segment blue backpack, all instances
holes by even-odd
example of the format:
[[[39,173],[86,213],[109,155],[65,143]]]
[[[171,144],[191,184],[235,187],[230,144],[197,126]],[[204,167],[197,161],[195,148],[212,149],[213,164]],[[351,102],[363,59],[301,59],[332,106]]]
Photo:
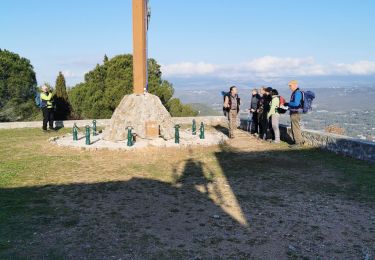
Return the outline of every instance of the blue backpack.
[[[35,101],[36,106],[40,108],[43,108],[44,106],[44,104],[40,96],[40,92],[36,92]]]
[[[315,98],[315,93],[311,91],[301,91],[302,95],[302,112],[305,114],[311,111],[312,111],[312,103]]]

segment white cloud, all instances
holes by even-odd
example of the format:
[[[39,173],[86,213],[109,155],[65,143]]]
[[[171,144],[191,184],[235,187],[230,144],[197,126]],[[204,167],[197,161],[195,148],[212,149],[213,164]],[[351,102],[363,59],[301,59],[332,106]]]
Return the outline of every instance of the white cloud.
[[[182,62],[182,63],[167,65],[162,65],[163,74],[165,75],[182,76],[203,75],[214,73],[216,69],[215,65],[207,63],[201,62],[196,63],[188,62]]]
[[[370,75],[375,74],[375,61],[360,61],[350,64],[342,64],[344,63],[337,64],[337,66],[338,70],[342,72],[347,74],[362,75]]]
[[[164,75],[168,77],[179,77],[204,76],[213,76],[223,78],[239,78],[243,79],[256,78],[262,78],[266,80],[271,78],[278,77],[316,76],[354,75],[375,75],[375,61],[360,61],[353,63],[346,63],[318,64],[312,57],[300,58],[265,56],[245,62],[231,65],[226,64],[214,64],[203,62],[194,63],[190,62],[183,62],[174,64],[164,65],[161,68]]]
[[[82,74],[80,74],[73,72],[70,70],[65,70],[61,72],[63,73],[61,74],[63,74],[65,78],[73,78],[82,77]]]

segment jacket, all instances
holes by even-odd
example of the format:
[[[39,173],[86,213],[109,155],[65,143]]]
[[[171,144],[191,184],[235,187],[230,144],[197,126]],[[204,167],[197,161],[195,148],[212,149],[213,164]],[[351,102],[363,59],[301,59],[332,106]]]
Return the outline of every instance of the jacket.
[[[281,106],[280,105],[280,97],[277,95],[273,96],[272,98],[270,110],[267,115],[267,118],[270,118],[272,115],[279,114],[277,110],[277,107]]]

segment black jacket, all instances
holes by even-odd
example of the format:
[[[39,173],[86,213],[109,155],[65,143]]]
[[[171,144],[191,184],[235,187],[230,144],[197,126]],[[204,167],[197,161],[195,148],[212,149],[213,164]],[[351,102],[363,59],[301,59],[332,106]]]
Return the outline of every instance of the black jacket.
[[[250,109],[254,109],[255,111],[259,108],[259,104],[260,98],[259,94],[255,94],[257,95],[252,95],[251,101],[250,104]]]

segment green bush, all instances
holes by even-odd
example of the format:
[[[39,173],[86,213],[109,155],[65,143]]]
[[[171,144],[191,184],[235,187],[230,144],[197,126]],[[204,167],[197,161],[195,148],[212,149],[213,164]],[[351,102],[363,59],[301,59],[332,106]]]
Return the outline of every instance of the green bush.
[[[133,66],[132,55],[128,54],[126,55],[118,55],[109,60],[106,57],[103,64],[97,66],[85,75],[85,81],[72,88],[68,93],[70,102],[72,106],[72,118],[110,118],[124,95],[133,93]],[[174,92],[173,86],[167,80],[162,80],[160,67],[154,59],[148,59],[148,87],[149,93],[156,95],[160,98],[163,104],[170,112],[172,116],[192,116],[198,114],[189,106],[184,105],[177,99],[172,99]]]

